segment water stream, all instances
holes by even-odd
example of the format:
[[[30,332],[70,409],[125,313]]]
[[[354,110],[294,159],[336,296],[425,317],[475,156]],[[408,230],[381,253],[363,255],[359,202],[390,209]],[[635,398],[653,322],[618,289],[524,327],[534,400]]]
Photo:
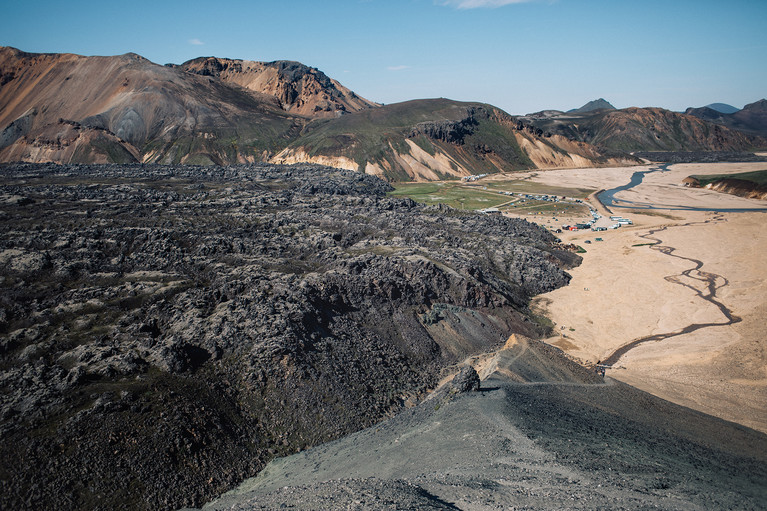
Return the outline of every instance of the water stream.
[[[717,298],[717,292],[730,283],[723,276],[701,270],[704,264],[701,260],[681,256],[674,253],[676,248],[663,244],[662,239],[653,236],[669,228],[667,225],[638,236],[653,242],[650,248],[668,256],[689,261],[693,266],[679,274],[666,276],[665,280],[692,289],[699,298],[717,307],[724,317],[722,321],[691,324],[671,332],[649,335],[628,342],[606,357],[603,363],[607,365],[614,365],[629,351],[642,344],[649,342],[658,342],[704,328],[716,326],[725,326],[740,322],[741,318],[737,316]],[[763,208],[702,208],[678,205],[674,206],[635,202],[616,198],[617,193],[631,189],[642,183],[645,175],[656,172],[667,172],[671,164],[659,164],[642,171],[638,171],[633,174],[629,183],[612,189],[600,192],[596,197],[608,210],[614,208],[678,210],[713,212],[752,212],[767,211],[767,207]],[[721,215],[702,222],[683,224],[679,226],[688,226],[716,221],[726,221]],[[690,279],[706,285],[702,291],[689,281]]]
[[[631,189],[639,185],[643,182],[645,175],[657,172],[667,172],[672,164],[657,164],[646,170],[638,171],[633,173],[628,184],[600,192],[596,197],[609,211],[614,208],[624,208],[654,210],[677,210],[692,211],[715,212],[738,212],[761,211],[767,211],[767,207],[739,208],[706,208],[678,205],[665,205],[637,202],[621,199],[614,197],[617,193]]]

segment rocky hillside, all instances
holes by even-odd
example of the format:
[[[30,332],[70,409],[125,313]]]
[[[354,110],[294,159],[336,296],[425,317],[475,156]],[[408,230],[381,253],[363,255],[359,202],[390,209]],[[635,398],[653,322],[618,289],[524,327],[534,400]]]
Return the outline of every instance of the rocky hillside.
[[[767,139],[702,120],[691,115],[681,114],[658,108],[637,108],[633,107],[620,110],[579,113],[567,113],[562,115],[549,117],[532,116],[526,119],[535,126],[543,130],[593,145],[602,150],[629,152],[640,151],[744,151],[767,146]]]
[[[479,374],[468,365],[453,380],[416,407],[374,427],[296,455],[272,461],[262,473],[203,509],[228,511],[346,509],[384,510],[395,509],[464,510],[586,510],[709,509],[748,510],[761,508],[767,494],[767,435],[671,404],[571,363],[556,348],[513,335],[504,348],[478,364]]]
[[[336,119],[309,125],[299,137],[273,159],[280,163],[312,162],[361,171],[391,180],[433,180],[484,173],[490,173],[533,168],[598,166],[609,164],[618,165],[634,161],[631,157],[597,150],[593,146],[544,131],[507,114],[501,110],[486,104],[458,102],[444,99],[410,101],[363,111]]]
[[[747,105],[741,110],[737,110],[733,112],[723,112],[709,107],[695,108],[689,108],[685,113],[691,115],[703,120],[724,126],[747,133],[767,137],[767,100],[763,99]]]
[[[87,57],[65,54],[28,54],[12,48],[0,48],[0,128],[0,161],[114,162],[213,163],[262,160],[285,146],[300,129],[302,122],[279,108],[274,99],[260,99],[239,87],[233,87],[218,80],[154,64],[134,53],[113,57]]]
[[[528,222],[426,206],[386,196],[388,184],[365,174],[319,167],[71,166],[23,164],[0,167],[0,432],[0,509],[170,509],[201,504],[261,469],[267,461],[369,426],[411,404],[437,381],[441,368],[495,346],[513,333],[535,337],[546,331],[527,310],[530,296],[567,284],[566,267],[579,262],[578,256],[558,248],[552,235]]]
[[[276,99],[283,110],[313,118],[330,118],[365,109],[380,106],[363,98],[318,70],[293,61],[259,62],[206,57],[186,61],[180,68],[188,72],[206,76],[213,76],[227,83],[239,85],[257,93],[265,94]]]

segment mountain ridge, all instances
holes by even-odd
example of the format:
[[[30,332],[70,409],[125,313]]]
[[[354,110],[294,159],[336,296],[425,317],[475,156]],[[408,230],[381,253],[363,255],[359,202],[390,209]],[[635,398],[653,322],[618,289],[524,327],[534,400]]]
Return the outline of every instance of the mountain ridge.
[[[656,107],[630,107],[625,109],[605,111],[594,111],[583,113],[567,113],[557,116],[532,116],[523,118],[533,125],[543,130],[563,136],[567,138],[591,144],[600,149],[625,152],[646,151],[749,151],[755,148],[767,147],[767,139],[756,134],[743,132],[690,115],[679,113]]]
[[[438,99],[414,100],[383,106],[363,98],[320,71],[294,61],[261,62],[207,57],[161,66],[133,53],[110,57],[88,57],[71,54],[34,54],[4,46],[0,51],[0,161],[79,163],[143,163],[220,165],[261,161],[281,164],[314,163],[366,172],[390,180],[434,180],[524,169],[636,164],[631,151],[741,151],[767,145],[767,139],[658,108],[616,110],[601,98],[570,112],[546,111],[519,118],[489,104]],[[757,102],[732,115],[736,122],[747,127],[765,117]]]
[[[746,105],[741,109],[730,113],[720,111],[710,106],[698,108],[688,108],[685,113],[715,124],[723,126],[749,134],[767,138],[767,99],[762,99]]]
[[[283,110],[313,118],[334,117],[346,113],[376,107],[380,105],[359,96],[319,70],[294,61],[261,62],[213,57],[200,57],[181,64],[179,68],[190,73],[217,77],[228,83],[233,83],[258,93],[262,93],[277,99]]]
[[[330,164],[379,176],[389,180],[431,180],[460,177],[472,174],[501,172],[530,168],[595,166],[633,162],[630,157],[603,153],[589,145],[548,133],[518,119],[491,105],[438,98],[412,101],[388,105],[308,125],[299,137],[273,158],[276,163],[313,163]]]

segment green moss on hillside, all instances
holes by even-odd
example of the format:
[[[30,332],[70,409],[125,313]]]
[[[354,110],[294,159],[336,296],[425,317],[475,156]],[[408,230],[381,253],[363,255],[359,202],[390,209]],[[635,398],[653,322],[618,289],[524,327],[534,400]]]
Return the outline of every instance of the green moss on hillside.
[[[751,182],[759,186],[767,186],[767,170],[762,170],[760,171],[755,171],[733,174],[701,175],[693,175],[689,177],[696,179],[702,187],[725,179],[734,179]]]

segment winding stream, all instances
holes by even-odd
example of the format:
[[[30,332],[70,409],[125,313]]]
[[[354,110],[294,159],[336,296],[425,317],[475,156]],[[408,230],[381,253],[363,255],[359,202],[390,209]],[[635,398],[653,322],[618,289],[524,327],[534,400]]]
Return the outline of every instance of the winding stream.
[[[628,352],[639,345],[649,342],[657,342],[696,331],[700,329],[715,326],[727,326],[740,322],[741,318],[737,316],[717,298],[717,292],[729,284],[728,280],[720,275],[702,270],[704,263],[700,260],[675,254],[676,248],[668,245],[663,245],[661,239],[653,236],[657,233],[667,230],[670,226],[663,226],[638,236],[652,242],[650,248],[668,256],[688,261],[694,265],[680,274],[665,276],[665,280],[688,288],[694,291],[697,297],[717,307],[725,317],[724,321],[691,324],[675,331],[650,335],[633,340],[617,349],[602,361],[604,365],[614,365]],[[646,203],[641,203],[615,198],[616,194],[639,185],[647,174],[668,171],[670,164],[661,164],[642,171],[636,171],[628,184],[600,192],[596,198],[609,210],[613,208],[680,210],[711,212],[740,212],[767,211],[767,208],[739,208],[723,209],[657,205]],[[714,221],[726,221],[723,216],[719,215],[703,222],[682,224],[680,226],[702,225]],[[703,291],[683,279],[691,279],[705,284]]]
[[[662,245],[662,240],[652,236],[656,233],[667,230],[669,226],[664,226],[639,236],[640,237],[654,242],[650,248],[669,256],[691,262],[695,265],[679,274],[666,276],[665,280],[688,288],[694,291],[699,298],[716,306],[722,313],[727,320],[720,322],[694,323],[672,332],[650,335],[633,340],[617,349],[604,360],[603,365],[614,365],[622,356],[635,347],[648,342],[658,342],[704,328],[715,326],[727,326],[740,322],[741,318],[733,314],[731,310],[718,300],[716,295],[718,291],[729,284],[728,280],[722,276],[714,273],[702,271],[703,261],[675,254],[675,248],[667,245]],[[701,290],[683,280],[684,277],[705,283],[705,290]],[[718,221],[725,220],[721,217],[716,217],[712,220]],[[696,225],[696,223],[687,223],[682,226]],[[704,224],[713,221],[708,220],[697,224]]]

